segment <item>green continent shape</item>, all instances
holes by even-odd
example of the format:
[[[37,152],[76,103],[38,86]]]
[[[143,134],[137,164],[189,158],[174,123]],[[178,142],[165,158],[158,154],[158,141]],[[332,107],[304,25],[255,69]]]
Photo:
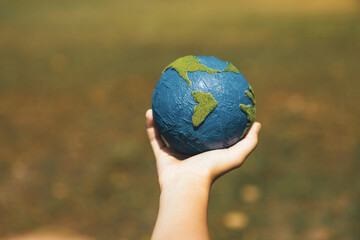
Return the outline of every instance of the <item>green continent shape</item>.
[[[245,93],[250,99],[254,105],[256,104],[256,100],[255,97],[254,92],[250,84],[249,85],[249,90],[246,90]]]
[[[163,72],[164,72],[169,68],[176,70],[181,77],[186,81],[189,86],[191,86],[191,83],[187,75],[187,72],[204,71],[208,73],[213,74],[221,71],[217,70],[211,69],[207,67],[204,65],[200,64],[200,60],[195,57],[196,56],[190,55],[188,56],[182,57],[176,60],[170,64],[165,68]]]
[[[230,72],[233,72],[238,74],[240,73],[239,71],[232,63],[228,62],[227,63],[227,68],[222,71],[224,72],[228,72],[226,71]]]
[[[204,93],[200,91],[195,91],[197,92],[192,91],[192,95],[194,99],[195,102],[199,103],[194,109],[194,114],[192,118],[193,126],[196,127],[200,126],[205,119],[216,107],[218,103],[210,93]]]
[[[254,121],[256,116],[256,107],[249,105],[240,104],[239,106],[242,111],[246,114],[248,122],[247,121],[247,125],[241,137],[242,138],[246,135]]]

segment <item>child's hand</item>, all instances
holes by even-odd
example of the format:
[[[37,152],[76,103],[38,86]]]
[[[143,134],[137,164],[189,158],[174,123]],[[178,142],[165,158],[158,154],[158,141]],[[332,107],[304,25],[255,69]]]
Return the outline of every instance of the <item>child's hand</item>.
[[[244,139],[243,139],[233,146],[227,149],[214,150],[195,155],[190,157],[179,153],[174,149],[166,146],[164,142],[161,138],[160,134],[155,125],[153,118],[152,110],[150,108],[146,113],[146,125],[149,138],[156,160],[158,174],[160,187],[162,189],[169,185],[174,188],[174,184],[187,183],[193,183],[211,185],[212,182],[218,177],[231,170],[241,166],[247,157],[255,148],[258,142],[258,134],[261,127],[260,123],[255,122]]]
[[[166,146],[154,124],[152,110],[146,111],[146,123],[148,136],[155,155],[161,192],[159,213],[152,237],[153,240],[161,239],[170,239],[174,240],[179,239],[210,239],[207,224],[207,211],[210,188],[213,181],[218,177],[225,173],[242,165],[248,155],[253,151],[257,144],[258,140],[258,135],[261,126],[260,123],[254,123],[245,138],[230,148],[226,149],[208,151],[194,156],[187,156],[179,153],[172,148]]]

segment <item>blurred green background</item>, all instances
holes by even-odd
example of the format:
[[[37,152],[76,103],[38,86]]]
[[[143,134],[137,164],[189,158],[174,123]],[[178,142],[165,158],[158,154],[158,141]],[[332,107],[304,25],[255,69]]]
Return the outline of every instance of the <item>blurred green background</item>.
[[[360,239],[360,182],[359,171],[360,149],[359,118],[360,88],[360,2],[355,0],[320,0],[188,1],[143,0],[123,1],[0,1],[0,239],[45,228],[70,230],[93,239],[149,239],[157,214],[159,191],[153,155],[145,133],[144,114],[151,105],[152,91],[164,67],[177,58],[188,54],[212,56],[234,63],[253,86],[257,99],[257,120],[263,124],[259,146],[243,166],[218,180],[213,187],[210,200],[209,225],[213,239],[274,240],[298,239],[321,240],[334,239],[351,240]]]

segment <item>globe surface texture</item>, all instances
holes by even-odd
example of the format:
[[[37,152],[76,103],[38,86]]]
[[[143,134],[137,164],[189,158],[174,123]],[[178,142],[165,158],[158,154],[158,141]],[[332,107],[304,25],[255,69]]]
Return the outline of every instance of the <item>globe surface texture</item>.
[[[235,66],[229,62],[225,62],[214,57],[202,56],[186,56],[176,60],[165,68],[162,75],[155,88],[152,99],[152,105],[154,120],[162,136],[168,144],[180,152],[190,154],[195,154],[210,150],[230,147],[244,137],[254,121],[256,112],[255,103],[255,98],[253,90],[246,80]]]

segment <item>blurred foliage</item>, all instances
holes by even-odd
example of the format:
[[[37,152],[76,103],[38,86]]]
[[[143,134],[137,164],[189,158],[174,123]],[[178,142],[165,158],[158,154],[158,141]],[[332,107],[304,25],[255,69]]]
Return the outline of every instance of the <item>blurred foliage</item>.
[[[360,179],[358,174],[360,154],[359,113],[360,5],[358,1],[311,0],[197,1],[103,1],[0,1],[0,236],[4,237],[48,226],[67,228],[100,239],[149,239],[156,218],[159,192],[153,156],[145,134],[144,121],[145,110],[151,107],[152,91],[164,67],[177,58],[188,54],[213,56],[234,63],[253,86],[257,99],[257,120],[263,124],[259,146],[242,168],[222,177],[213,187],[210,203],[209,224],[213,239],[341,239],[348,240],[360,238]]]

